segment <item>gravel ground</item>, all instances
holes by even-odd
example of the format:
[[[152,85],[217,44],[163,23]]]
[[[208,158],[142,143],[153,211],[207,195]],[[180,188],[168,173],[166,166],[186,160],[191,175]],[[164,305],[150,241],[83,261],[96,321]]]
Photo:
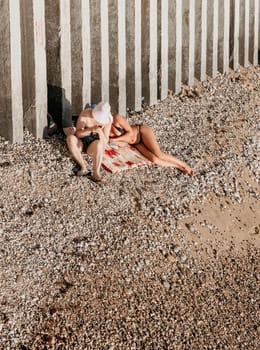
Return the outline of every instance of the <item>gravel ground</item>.
[[[144,106],[143,112],[128,112],[130,122],[138,121],[152,126],[163,149],[179,157],[193,167],[196,175],[191,179],[174,169],[146,166],[109,176],[106,184],[98,185],[85,178],[73,176],[74,164],[70,157],[63,137],[58,134],[46,140],[36,140],[26,132],[24,145],[13,145],[0,138],[0,216],[0,349],[74,349],[190,349],[258,349],[260,333],[259,282],[260,275],[259,228],[259,137],[260,93],[260,68],[251,68],[211,79],[191,90],[184,85],[180,96],[173,96],[153,107]],[[244,224],[228,229],[228,219],[218,227],[205,219],[209,209],[218,207],[223,215],[239,205],[240,211],[236,219]],[[247,235],[239,246],[234,238],[240,235],[240,230]],[[246,216],[246,210],[251,210],[252,217]],[[204,240],[207,228],[208,240]]]

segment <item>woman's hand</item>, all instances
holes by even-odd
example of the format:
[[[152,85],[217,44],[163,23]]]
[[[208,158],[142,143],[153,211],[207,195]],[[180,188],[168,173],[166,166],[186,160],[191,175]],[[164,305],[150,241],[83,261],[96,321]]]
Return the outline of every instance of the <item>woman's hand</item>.
[[[102,127],[97,126],[99,127],[94,128],[92,131],[93,134],[97,134],[99,135],[99,139],[103,141],[104,143],[108,143],[109,142],[109,138],[107,136],[106,138],[105,131]]]

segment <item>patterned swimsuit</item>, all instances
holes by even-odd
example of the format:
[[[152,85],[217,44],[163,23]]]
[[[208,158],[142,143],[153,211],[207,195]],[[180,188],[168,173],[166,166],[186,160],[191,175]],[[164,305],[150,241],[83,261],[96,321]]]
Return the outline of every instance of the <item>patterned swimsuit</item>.
[[[139,135],[138,140],[139,138],[138,142],[137,142],[132,145],[135,145],[143,143],[141,134],[141,130],[142,124],[138,125],[136,125],[138,128],[138,137]],[[120,136],[124,134],[125,134],[125,130],[124,129],[120,127],[115,125],[116,124],[112,124],[115,128],[117,130],[122,134]]]

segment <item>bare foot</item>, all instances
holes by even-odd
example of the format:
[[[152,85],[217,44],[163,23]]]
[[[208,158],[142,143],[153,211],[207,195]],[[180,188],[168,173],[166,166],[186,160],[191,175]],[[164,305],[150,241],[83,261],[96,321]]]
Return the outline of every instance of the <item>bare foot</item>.
[[[79,169],[81,170],[77,171],[77,176],[84,176],[88,174],[88,172],[86,168],[82,168],[84,169]]]
[[[183,171],[185,175],[186,174],[187,174],[192,177],[193,175],[194,177],[194,173],[193,169],[188,166],[186,167],[185,167]]]
[[[97,176],[91,175],[89,178],[94,182],[100,183],[101,181],[102,183],[106,182],[106,177],[104,176]]]

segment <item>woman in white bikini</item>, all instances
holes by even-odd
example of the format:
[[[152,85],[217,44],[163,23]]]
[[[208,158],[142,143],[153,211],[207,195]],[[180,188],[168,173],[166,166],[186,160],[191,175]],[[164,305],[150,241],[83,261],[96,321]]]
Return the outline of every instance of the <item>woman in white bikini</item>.
[[[113,115],[113,121],[110,132],[110,142],[125,142],[129,144],[134,145],[136,149],[154,164],[164,167],[172,167],[176,168],[180,170],[184,173],[190,176],[194,176],[194,171],[188,165],[177,158],[169,154],[163,152],[160,148],[153,131],[151,127],[144,125],[130,125],[125,118],[118,114]]]

